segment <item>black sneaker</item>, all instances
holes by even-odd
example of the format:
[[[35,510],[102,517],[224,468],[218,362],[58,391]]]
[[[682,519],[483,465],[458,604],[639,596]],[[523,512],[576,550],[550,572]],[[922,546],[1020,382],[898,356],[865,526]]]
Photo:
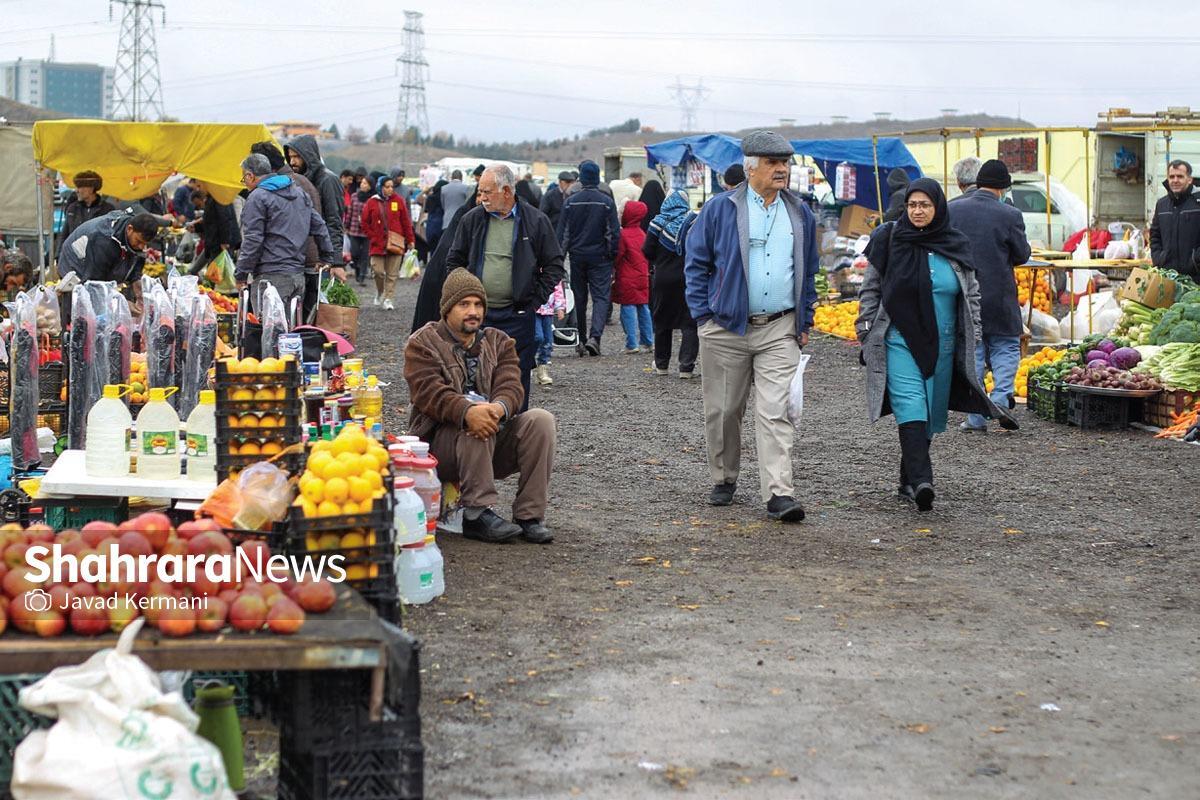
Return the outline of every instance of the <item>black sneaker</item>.
[[[727,506],[733,503],[736,486],[736,482],[724,482],[715,485],[709,497],[709,504],[715,506]]]
[[[931,483],[921,483],[914,489],[914,499],[917,505],[918,511],[928,511],[932,510],[935,497],[935,492]]]
[[[547,544],[553,541],[553,533],[539,520],[534,519],[532,520],[516,520],[516,524],[522,529],[521,538],[529,542],[537,544]]]
[[[805,513],[801,504],[790,496],[779,496],[773,495],[767,504],[768,516],[772,519],[784,522],[799,522],[805,518]]]
[[[601,356],[601,346],[599,338],[595,337],[590,337],[585,344],[586,351],[592,356]]]
[[[523,530],[521,526],[505,520],[489,508],[483,510],[481,514],[473,520],[464,515],[462,525],[464,537],[470,539],[491,543],[502,543],[510,540],[521,534]]]

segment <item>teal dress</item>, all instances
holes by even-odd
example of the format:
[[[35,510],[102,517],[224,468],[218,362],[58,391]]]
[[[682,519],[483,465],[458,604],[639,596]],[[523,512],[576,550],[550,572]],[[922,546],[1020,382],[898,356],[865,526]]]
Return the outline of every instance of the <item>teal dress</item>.
[[[949,394],[953,375],[956,334],[958,296],[961,290],[957,275],[948,260],[941,255],[930,253],[928,258],[931,276],[933,300],[939,334],[938,359],[934,375],[927,379],[923,377],[903,336],[895,326],[890,326],[885,338],[887,357],[887,389],[891,408],[898,423],[926,421],[929,436],[945,431],[947,422]]]

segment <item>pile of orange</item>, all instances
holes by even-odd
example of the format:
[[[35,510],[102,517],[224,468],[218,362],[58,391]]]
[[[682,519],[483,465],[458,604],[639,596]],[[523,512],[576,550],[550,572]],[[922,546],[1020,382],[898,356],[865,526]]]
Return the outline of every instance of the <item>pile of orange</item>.
[[[1038,351],[1028,355],[1020,361],[1014,382],[1014,392],[1015,396],[1024,398],[1028,397],[1028,373],[1032,370],[1045,364],[1054,363],[1061,359],[1066,351],[1060,350],[1049,347],[1044,347]],[[989,370],[985,375],[985,390],[990,393],[994,387],[993,374]]]
[[[131,387],[129,398],[130,404],[145,404],[148,400],[148,388],[146,355],[142,353],[131,353],[130,359],[130,373],[128,382]]]
[[[1028,268],[1015,268],[1014,275],[1017,285],[1019,304],[1025,305],[1030,301],[1031,286],[1033,297],[1033,307],[1045,313],[1052,313],[1052,292],[1049,281],[1049,272],[1037,269],[1036,281],[1033,274],[1036,271]]]
[[[390,459],[382,444],[367,436],[362,427],[356,424],[348,424],[333,441],[317,441],[308,457],[306,469],[299,480],[300,495],[293,504],[302,509],[305,518],[314,518],[369,513],[373,510],[375,500],[384,497],[386,490],[383,479]]]
[[[859,302],[855,300],[835,304],[821,305],[816,308],[814,314],[814,326],[817,330],[847,339],[857,339],[855,326],[859,313]]]

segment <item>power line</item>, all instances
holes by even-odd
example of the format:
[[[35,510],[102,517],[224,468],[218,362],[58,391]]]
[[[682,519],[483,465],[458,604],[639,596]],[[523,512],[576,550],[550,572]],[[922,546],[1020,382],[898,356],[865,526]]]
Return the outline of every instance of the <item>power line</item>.
[[[121,23],[114,79],[115,100],[113,110],[114,119],[128,118],[134,121],[144,121],[148,112],[156,112],[159,119],[165,117],[159,72],[159,64],[152,11],[159,10],[165,25],[165,7],[160,0],[110,0],[109,11],[111,17],[113,4],[124,7]]]

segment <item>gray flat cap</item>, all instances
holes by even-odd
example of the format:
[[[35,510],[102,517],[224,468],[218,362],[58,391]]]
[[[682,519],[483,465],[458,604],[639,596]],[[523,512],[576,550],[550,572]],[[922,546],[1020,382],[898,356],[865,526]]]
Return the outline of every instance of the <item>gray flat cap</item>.
[[[794,150],[790,143],[781,135],[772,131],[760,130],[747,135],[741,142],[742,149],[744,156],[758,156],[772,158],[791,158],[794,154]]]

